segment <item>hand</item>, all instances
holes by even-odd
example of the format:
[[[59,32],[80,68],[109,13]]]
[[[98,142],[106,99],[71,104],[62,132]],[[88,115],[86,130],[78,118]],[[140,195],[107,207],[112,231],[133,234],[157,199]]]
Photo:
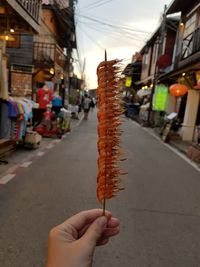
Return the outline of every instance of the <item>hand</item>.
[[[91,267],[94,253],[96,245],[103,245],[108,242],[110,237],[118,234],[120,230],[119,227],[119,219],[112,217],[111,213],[107,211],[106,212],[105,216],[102,216],[102,209],[92,209],[94,210],[83,211],[73,216],[60,225],[52,229],[49,235],[48,248],[48,256],[47,263],[46,267]]]

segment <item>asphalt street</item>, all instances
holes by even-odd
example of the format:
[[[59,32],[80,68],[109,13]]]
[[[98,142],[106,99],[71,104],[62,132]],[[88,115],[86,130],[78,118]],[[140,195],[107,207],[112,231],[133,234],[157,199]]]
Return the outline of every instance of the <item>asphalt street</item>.
[[[94,267],[120,267],[124,266],[131,267],[200,267],[200,173],[167,147],[150,135],[142,128],[131,121],[124,119],[123,130],[124,130],[122,147],[128,160],[123,163],[123,169],[127,170],[129,174],[123,180],[124,189],[119,196],[108,203],[107,207],[121,222],[121,232],[119,236],[112,239],[108,245],[97,249],[94,261]],[[97,151],[96,145],[97,141],[97,128],[96,112],[90,114],[89,121],[84,121],[70,134],[42,157],[38,157],[31,165],[23,170],[11,181],[0,189],[0,267],[44,267],[47,249],[47,238],[49,230],[54,226],[60,223],[68,217],[82,210],[98,207],[98,203],[96,199]]]

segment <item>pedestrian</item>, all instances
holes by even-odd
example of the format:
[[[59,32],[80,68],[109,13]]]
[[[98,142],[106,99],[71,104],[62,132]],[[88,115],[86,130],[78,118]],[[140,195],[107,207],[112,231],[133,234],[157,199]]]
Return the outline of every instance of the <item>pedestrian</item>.
[[[94,98],[90,97],[91,102],[90,103],[90,107],[92,111],[93,111],[93,110],[95,106]]]
[[[88,119],[88,115],[89,113],[91,100],[87,94],[86,93],[83,101],[84,116],[84,120],[87,120]]]
[[[112,214],[108,211],[106,211],[105,216],[102,216],[102,209],[94,209],[92,210],[83,211],[73,216],[67,220],[63,223],[52,229],[49,235],[48,246],[48,254],[46,267],[91,267],[96,246],[108,244],[109,238],[116,235],[120,232],[119,225],[119,219],[112,217]]]

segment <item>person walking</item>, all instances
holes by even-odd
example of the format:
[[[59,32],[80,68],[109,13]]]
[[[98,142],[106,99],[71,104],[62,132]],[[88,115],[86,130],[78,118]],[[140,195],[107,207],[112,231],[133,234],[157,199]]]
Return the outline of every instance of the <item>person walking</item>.
[[[88,118],[88,116],[90,108],[91,100],[87,94],[86,93],[83,101],[84,116],[84,120],[87,120]]]

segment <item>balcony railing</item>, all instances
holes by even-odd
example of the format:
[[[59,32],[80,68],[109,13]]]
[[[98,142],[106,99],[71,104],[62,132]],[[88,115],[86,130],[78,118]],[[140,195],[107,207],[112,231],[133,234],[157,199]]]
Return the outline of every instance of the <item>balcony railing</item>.
[[[63,51],[58,45],[51,43],[35,42],[34,45],[34,57],[33,55],[34,60],[34,64],[39,67],[52,67],[56,64],[55,63],[59,65],[60,67],[64,68],[66,56],[63,54]]]
[[[200,27],[199,27],[192,33],[186,37],[183,41],[182,47],[182,51],[181,60],[183,60],[187,58],[195,53],[200,51]]]
[[[39,20],[40,8],[41,4],[41,0],[16,0],[16,2],[18,2],[26,11],[37,23]]]

